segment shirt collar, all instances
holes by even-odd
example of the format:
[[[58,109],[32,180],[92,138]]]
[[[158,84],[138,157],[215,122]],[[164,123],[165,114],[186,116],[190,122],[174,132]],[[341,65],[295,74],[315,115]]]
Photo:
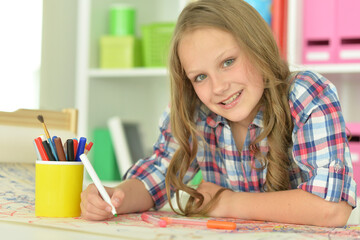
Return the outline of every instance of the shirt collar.
[[[263,128],[263,115],[264,107],[260,107],[260,108],[251,124],[252,125],[254,125],[258,127]]]
[[[199,120],[206,123],[209,127],[214,128],[216,128],[219,124],[223,124],[223,125],[227,124],[227,120],[223,117],[213,112],[208,108],[204,104],[200,103],[199,112]]]

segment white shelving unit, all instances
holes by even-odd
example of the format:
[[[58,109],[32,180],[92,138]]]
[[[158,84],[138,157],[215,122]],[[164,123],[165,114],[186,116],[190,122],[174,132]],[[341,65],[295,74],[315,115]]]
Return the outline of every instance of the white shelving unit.
[[[76,106],[79,110],[79,135],[89,136],[94,128],[102,127],[106,127],[106,122],[108,118],[117,115],[127,120],[139,122],[144,136],[144,144],[147,149],[151,148],[158,134],[157,125],[160,115],[167,105],[169,98],[169,84],[167,78],[168,74],[166,68],[145,68],[123,69],[98,69],[98,43],[100,36],[107,34],[107,28],[108,22],[107,15],[110,6],[114,4],[126,4],[136,7],[136,23],[137,35],[141,35],[139,30],[141,25],[154,22],[167,21],[176,21],[177,16],[186,3],[186,0],[156,0],[152,1],[144,0],[79,0],[78,13],[77,65],[76,74]]]

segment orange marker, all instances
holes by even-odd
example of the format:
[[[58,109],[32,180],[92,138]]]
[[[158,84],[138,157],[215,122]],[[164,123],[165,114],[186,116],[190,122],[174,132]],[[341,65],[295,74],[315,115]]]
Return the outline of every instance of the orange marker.
[[[232,222],[223,221],[209,220],[201,220],[193,219],[181,218],[177,218],[161,217],[160,219],[164,220],[169,224],[178,224],[191,225],[206,226],[207,228],[214,229],[236,230],[236,223]]]

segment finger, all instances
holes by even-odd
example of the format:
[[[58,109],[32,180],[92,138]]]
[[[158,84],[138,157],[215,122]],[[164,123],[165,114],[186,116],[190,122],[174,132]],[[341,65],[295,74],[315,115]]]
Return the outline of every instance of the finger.
[[[104,220],[108,219],[112,217],[112,214],[107,213],[106,215],[93,213],[86,210],[83,204],[80,204],[81,212],[81,218],[85,219],[86,220],[94,220],[92,221]]]
[[[86,212],[94,213],[94,214],[106,216],[107,215],[110,213],[111,213],[111,206],[108,204],[107,203],[99,205],[100,204],[93,204],[92,201],[82,201],[81,204]],[[102,199],[101,201],[103,201]]]
[[[105,212],[107,213],[111,212],[111,206],[103,200],[96,188],[92,186],[89,186],[85,191],[81,193],[81,202],[84,209],[85,210],[92,213],[105,215],[101,212]]]
[[[98,208],[103,209],[105,209],[110,205],[104,201],[95,185],[94,184],[90,184],[86,190],[81,194],[82,200],[84,197],[84,202],[88,202]]]
[[[111,201],[115,208],[116,208],[120,207],[125,197],[125,195],[123,191],[121,190],[115,190],[111,198]]]

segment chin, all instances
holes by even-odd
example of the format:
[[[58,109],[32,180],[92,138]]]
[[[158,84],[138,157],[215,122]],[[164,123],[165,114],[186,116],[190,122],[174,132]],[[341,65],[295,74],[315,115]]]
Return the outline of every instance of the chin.
[[[234,123],[240,123],[246,121],[246,120],[248,117],[248,115],[244,116],[245,115],[237,116],[231,115],[233,116],[224,117],[229,121],[230,121]],[[250,125],[250,122],[249,123]]]

